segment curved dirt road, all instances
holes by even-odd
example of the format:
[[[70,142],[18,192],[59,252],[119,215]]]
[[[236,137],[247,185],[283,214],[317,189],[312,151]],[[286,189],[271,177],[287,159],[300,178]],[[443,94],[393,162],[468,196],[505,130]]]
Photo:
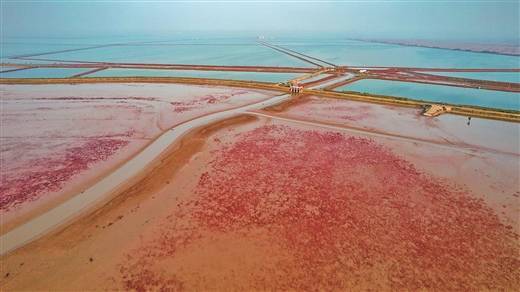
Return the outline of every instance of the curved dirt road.
[[[120,187],[127,181],[137,175],[172,144],[192,129],[235,116],[250,110],[260,109],[283,102],[291,98],[289,94],[283,94],[255,103],[218,112],[208,114],[182,123],[168,130],[143,150],[112,173],[105,177],[89,188],[47,212],[27,222],[0,236],[0,255],[6,254],[42,236],[46,233],[69,222],[80,215],[86,210],[100,202]]]

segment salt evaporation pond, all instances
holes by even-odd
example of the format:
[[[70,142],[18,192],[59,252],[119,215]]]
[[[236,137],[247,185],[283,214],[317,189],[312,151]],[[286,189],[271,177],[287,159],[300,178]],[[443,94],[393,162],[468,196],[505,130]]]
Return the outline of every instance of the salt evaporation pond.
[[[370,79],[365,79],[334,89],[337,91],[354,91],[375,94],[410,98],[412,99],[466,105],[470,105],[494,108],[520,110],[520,93],[487,90],[479,89],[417,83],[382,80]]]
[[[287,81],[301,75],[297,73],[282,73],[260,72],[234,72],[212,71],[188,70],[164,70],[142,69],[107,69],[88,75],[88,77],[97,77],[140,76],[150,76],[173,77],[213,78],[220,79],[246,80],[250,80],[266,82],[274,82],[274,83]]]
[[[14,71],[10,72],[0,73],[0,78],[59,78],[70,77],[76,74],[91,70],[87,68],[36,68],[34,69],[29,69]]]
[[[5,66],[0,66],[0,71],[11,70],[16,69],[19,67]]]
[[[520,63],[520,57],[504,55],[451,50],[377,43],[349,40],[332,40],[318,41],[310,39],[295,41],[286,41],[280,40],[275,43],[288,48],[339,65],[362,66],[392,66],[415,67],[454,68],[518,68]]]
[[[520,83],[520,72],[434,72],[436,73],[425,72],[425,73],[444,76],[455,77],[474,79],[487,80],[505,82],[511,82]]]
[[[229,45],[221,44],[160,44],[126,45],[105,47],[78,51],[74,51],[45,55],[45,58],[58,60],[73,61],[102,62],[163,63],[213,65],[283,66],[304,67],[314,67],[314,65],[300,60],[255,43],[247,43],[243,44],[233,44]]]
[[[163,63],[226,65],[296,66],[301,67],[313,67],[313,65],[261,45],[253,38],[205,36],[158,36],[105,38],[101,39],[90,38],[34,39],[29,38],[19,39],[2,39],[0,57],[3,62],[14,61],[19,63],[28,62],[28,60],[10,60],[9,57],[30,54],[43,54],[35,57],[40,58],[73,61]],[[323,39],[316,36],[302,39],[279,38],[269,41],[311,56],[341,65],[358,66],[408,66],[412,67],[507,68],[519,68],[520,57],[504,55],[451,50],[377,43],[351,40]],[[83,48],[101,45],[112,45],[108,46],[77,51],[57,52],[63,50]],[[31,60],[30,62],[46,62],[39,60]],[[43,53],[56,52],[52,54]]]

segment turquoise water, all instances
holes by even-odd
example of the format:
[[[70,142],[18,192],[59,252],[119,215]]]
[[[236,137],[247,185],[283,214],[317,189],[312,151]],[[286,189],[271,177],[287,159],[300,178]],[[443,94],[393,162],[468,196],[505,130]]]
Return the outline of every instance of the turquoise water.
[[[248,80],[279,83],[277,82],[284,82],[302,75],[295,73],[284,73],[250,72],[233,72],[211,71],[185,70],[159,70],[137,69],[107,69],[88,75],[88,77],[104,77],[127,76],[156,76],[179,77],[215,78],[220,79]]]
[[[392,66],[421,67],[448,68],[452,67],[465,68],[520,68],[520,57],[516,56],[511,56],[440,49],[426,48],[355,41],[323,41],[320,43],[307,40],[289,42],[279,41],[277,43],[283,46],[294,50],[335,64],[355,66]]]
[[[98,38],[94,37],[85,38],[33,39],[24,38],[14,39],[2,39],[0,57],[4,63],[8,56],[48,52],[106,44],[115,45],[108,47],[44,55],[35,57],[73,61],[159,63],[226,65],[298,66],[303,67],[312,67],[313,65],[263,46],[259,45],[254,37],[193,37],[184,36],[163,36]],[[307,39],[287,41],[282,39],[269,41],[336,64],[355,66],[396,66],[429,67],[492,68],[520,68],[520,57],[491,54],[395,45],[346,40]],[[28,61],[15,60],[20,63]]]
[[[70,77],[73,75],[90,70],[91,69],[79,68],[37,68],[33,69],[20,70],[11,72],[4,73],[0,73],[0,78],[46,78],[44,77],[53,78],[57,78]]]
[[[4,64],[8,63],[21,64],[45,64],[56,63],[54,62],[47,61],[33,60],[15,59],[5,58],[0,58],[0,63]]]
[[[33,38],[2,38],[0,44],[0,62],[5,63],[54,63],[53,58],[66,61],[151,63],[203,64],[212,65],[244,65],[314,67],[314,65],[308,63],[278,52],[269,48],[259,45],[254,38],[238,38],[226,37],[202,38],[182,36],[177,38],[161,36],[163,37],[134,37],[98,38],[94,37],[84,38],[51,38],[45,39]],[[10,59],[10,57],[47,53],[30,58],[51,60],[38,60]],[[71,49],[85,49],[76,51],[62,52],[57,51]],[[107,47],[95,48],[88,47],[101,45],[112,45]]]
[[[17,38],[0,36],[0,58],[6,58],[20,55],[33,54],[37,54],[70,49],[75,49],[101,45],[121,43],[151,41],[156,41],[158,38],[142,37],[138,38],[134,37],[89,37],[67,38],[38,38],[16,37]]]
[[[158,63],[213,65],[285,66],[306,67],[313,67],[314,65],[278,52],[272,49],[252,43],[248,44],[220,45],[215,44],[211,45],[160,44],[144,45],[116,46],[45,55],[41,58],[60,60],[73,61],[104,62]]]
[[[395,96],[437,102],[444,102],[454,104],[482,106],[487,107],[506,109],[520,110],[520,94],[518,93],[456,87],[405,82],[369,79],[365,79],[334,89],[337,91],[355,91],[382,95]]]
[[[15,69],[18,67],[1,66],[0,66],[0,71]]]
[[[57,44],[45,43],[35,43],[37,44],[29,43],[0,43],[0,57],[3,58],[13,57],[21,55],[34,54],[63,50],[68,49],[72,49],[86,47],[83,45]]]
[[[424,72],[430,74],[446,76],[453,77],[457,77],[474,79],[489,80],[494,81],[509,82],[513,82],[520,83],[520,72]]]
[[[200,36],[178,34],[169,36],[141,36],[100,38],[95,36],[84,38],[0,38],[0,58],[2,62],[28,63],[51,62],[56,61],[26,60],[9,59],[9,56],[81,48],[103,44],[112,44],[108,47],[48,54],[35,57],[40,58],[73,61],[186,64],[215,65],[245,65],[314,67],[308,63],[258,44],[254,37],[218,36],[210,35]],[[295,39],[283,38],[269,41],[336,64],[355,66],[399,66],[422,67],[496,68],[520,68],[520,57],[439,49],[424,48],[338,39],[334,40],[316,37]],[[363,80],[343,88],[347,90],[364,91],[380,94],[492,107],[518,109],[518,94],[512,93],[432,85],[371,80]],[[90,76],[169,76],[215,78],[280,82],[295,78],[298,74],[284,73],[228,72],[200,71],[110,69],[95,73]],[[89,69],[31,69],[2,74],[2,77],[68,77]],[[438,75],[455,76],[513,82],[519,82],[519,73],[474,73],[458,72],[442,73]]]

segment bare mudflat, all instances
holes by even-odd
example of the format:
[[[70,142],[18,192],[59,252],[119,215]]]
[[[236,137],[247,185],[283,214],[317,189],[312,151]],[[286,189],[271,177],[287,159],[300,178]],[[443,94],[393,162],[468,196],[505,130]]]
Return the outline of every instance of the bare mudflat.
[[[5,269],[1,289],[88,290],[293,290],[421,290],[513,290],[520,285],[520,263],[518,259],[518,180],[518,147],[511,146],[518,138],[518,124],[473,119],[469,127],[463,118],[446,115],[441,118],[429,119],[419,116],[418,110],[309,97],[264,111],[257,111],[200,128],[178,140],[146,175],[134,181],[108,203],[58,232],[52,233],[2,257]],[[493,129],[489,140],[473,127]]]

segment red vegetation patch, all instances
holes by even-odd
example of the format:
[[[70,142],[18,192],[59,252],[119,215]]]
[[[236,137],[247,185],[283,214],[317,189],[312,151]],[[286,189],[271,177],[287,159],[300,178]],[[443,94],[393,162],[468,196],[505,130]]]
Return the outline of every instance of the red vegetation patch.
[[[236,95],[247,93],[246,91],[235,91],[230,94],[209,94],[196,99],[186,101],[178,102],[170,102],[175,107],[174,112],[180,113],[191,110],[200,108],[206,105],[210,104],[214,104],[226,101],[227,100]]]
[[[368,105],[359,104],[343,100],[339,100],[323,98],[311,98],[289,108],[287,112],[293,115],[300,116],[305,118],[312,117],[320,117],[328,121],[341,121],[345,120],[350,121],[360,121],[375,117],[374,113],[371,111],[371,107]]]
[[[144,289],[172,287],[159,278],[178,278],[175,274],[165,275],[167,267],[157,264],[169,258],[174,258],[177,252],[207,230],[214,233],[245,232],[262,229],[270,233],[274,242],[293,256],[291,263],[276,270],[263,271],[273,277],[260,275],[249,289],[342,290],[349,289],[442,290],[512,289],[520,285],[520,265],[518,257],[518,236],[502,224],[490,208],[461,190],[442,183],[418,171],[410,164],[374,141],[330,132],[305,131],[283,126],[263,126],[240,136],[239,141],[216,152],[216,158],[211,164],[211,170],[202,175],[196,190],[197,197],[183,205],[162,228],[158,238],[138,250],[121,270],[127,288]],[[193,224],[188,228],[179,225],[187,216]],[[151,282],[147,281],[152,271],[156,275]],[[205,275],[197,275],[201,282]]]
[[[61,153],[58,157],[49,159],[49,158],[34,159],[27,164],[27,170],[21,173],[17,173],[16,177],[3,176],[0,188],[0,210],[5,211],[15,207],[25,202],[35,200],[43,193],[59,190],[65,182],[75,175],[86,169],[93,163],[101,160],[105,160],[119,149],[129,143],[127,141],[116,139],[100,139],[89,141],[80,146],[69,148],[65,153]]]

